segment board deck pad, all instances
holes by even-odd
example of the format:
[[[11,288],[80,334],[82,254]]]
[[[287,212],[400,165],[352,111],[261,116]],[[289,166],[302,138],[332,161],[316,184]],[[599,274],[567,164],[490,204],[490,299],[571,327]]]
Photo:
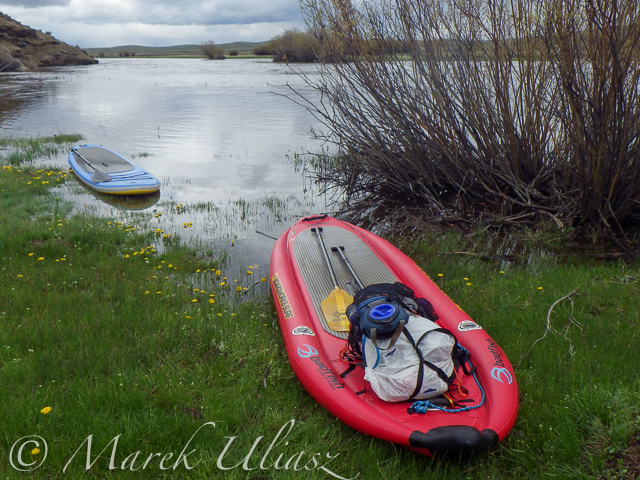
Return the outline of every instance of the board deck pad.
[[[333,226],[325,226],[323,230],[323,236],[339,287],[353,296],[358,290],[357,284],[337,252],[330,251],[332,247],[345,246],[344,252],[353,267],[356,274],[364,286],[380,283],[394,283],[398,280],[388,268],[362,239],[345,229]],[[330,274],[324,260],[322,251],[316,235],[308,228],[297,235],[293,244],[293,253],[316,312],[322,326],[325,331],[338,338],[346,339],[349,332],[338,332],[330,328],[326,321],[322,310],[321,303],[334,289]]]
[[[136,167],[118,155],[103,148],[95,147],[84,147],[82,150],[81,155],[100,170],[107,173],[113,173],[124,172],[132,170]],[[86,164],[87,163],[74,152],[78,166],[88,172],[94,172],[93,168]]]

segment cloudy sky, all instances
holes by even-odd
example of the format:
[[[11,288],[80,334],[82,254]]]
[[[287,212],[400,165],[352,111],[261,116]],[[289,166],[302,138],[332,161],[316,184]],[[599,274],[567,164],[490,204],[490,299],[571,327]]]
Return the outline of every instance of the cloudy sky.
[[[219,44],[236,41],[262,41],[267,40],[289,28],[304,28],[298,0],[0,0],[0,12],[4,13],[23,24],[52,34],[56,38],[72,45],[78,45],[83,48],[134,45],[162,46],[199,43],[210,40]]]

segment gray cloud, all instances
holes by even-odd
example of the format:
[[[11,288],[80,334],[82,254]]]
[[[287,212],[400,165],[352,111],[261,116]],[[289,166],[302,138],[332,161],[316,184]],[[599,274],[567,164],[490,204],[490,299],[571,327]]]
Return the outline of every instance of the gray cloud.
[[[120,11],[112,9],[96,7],[96,10],[79,10],[71,15],[74,20],[83,20],[89,23],[134,22],[158,25],[162,24],[175,25],[187,24],[208,25],[290,21],[300,17],[300,11],[298,5],[289,1],[266,2],[259,0],[216,0],[218,1],[195,2],[132,2],[131,7]]]
[[[0,5],[0,9],[5,6],[15,6],[27,8],[37,8],[45,6],[68,6],[71,0],[2,0]]]
[[[266,40],[288,28],[303,25],[298,0],[75,0],[0,0],[0,10],[22,23],[44,31],[51,31],[59,39],[84,46],[103,46],[129,44],[139,38],[139,44],[148,44],[149,39],[162,39],[162,44],[171,44],[171,38],[180,43],[197,42],[213,38],[218,43],[237,40],[258,41]],[[267,35],[260,38],[256,35]]]

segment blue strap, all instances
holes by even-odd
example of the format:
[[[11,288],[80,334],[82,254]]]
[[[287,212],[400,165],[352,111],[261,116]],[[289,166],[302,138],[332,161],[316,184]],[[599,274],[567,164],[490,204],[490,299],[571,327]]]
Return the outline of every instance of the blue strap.
[[[427,400],[419,401],[414,402],[409,409],[409,411],[421,414],[425,414],[428,409],[435,409],[443,412],[450,413],[457,413],[461,412],[470,411],[479,408],[484,404],[486,396],[484,390],[480,384],[475,372],[473,372],[473,376],[482,394],[480,402],[476,405],[468,407],[463,407],[454,409],[450,409],[443,407],[437,406],[431,403]]]

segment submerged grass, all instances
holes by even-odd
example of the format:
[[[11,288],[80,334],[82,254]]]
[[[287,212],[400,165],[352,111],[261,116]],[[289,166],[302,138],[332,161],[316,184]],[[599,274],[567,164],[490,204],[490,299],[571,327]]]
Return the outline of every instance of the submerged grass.
[[[514,430],[498,448],[467,463],[432,460],[357,433],[329,415],[302,388],[290,369],[270,297],[241,301],[235,283],[224,278],[223,256],[193,248],[189,242],[168,240],[153,228],[173,216],[180,230],[189,211],[201,211],[205,206],[174,205],[162,214],[139,212],[128,222],[76,213],[57,200],[50,188],[65,181],[64,171],[5,166],[0,175],[0,412],[4,432],[0,440],[0,477],[24,478],[18,467],[38,478],[132,478],[319,479],[334,478],[327,470],[342,478],[380,479],[635,478],[640,472],[631,463],[633,447],[640,439],[638,361],[640,308],[637,303],[640,275],[639,265],[536,253],[533,246],[514,262],[493,263],[453,252],[496,253],[488,250],[490,237],[432,234],[402,246],[460,306],[498,341],[514,364],[521,393],[521,410]],[[252,205],[237,203],[230,205],[239,222],[251,217]],[[265,208],[279,216],[284,204],[278,199],[265,198]],[[547,329],[547,315],[554,330],[532,347]],[[549,312],[553,303],[577,289]]]
[[[78,143],[83,137],[78,134],[63,134],[47,137],[6,137],[0,138],[0,148],[9,150],[8,155],[3,155],[2,160],[10,165],[16,166],[40,158],[50,158],[55,156],[62,152],[67,151]]]

